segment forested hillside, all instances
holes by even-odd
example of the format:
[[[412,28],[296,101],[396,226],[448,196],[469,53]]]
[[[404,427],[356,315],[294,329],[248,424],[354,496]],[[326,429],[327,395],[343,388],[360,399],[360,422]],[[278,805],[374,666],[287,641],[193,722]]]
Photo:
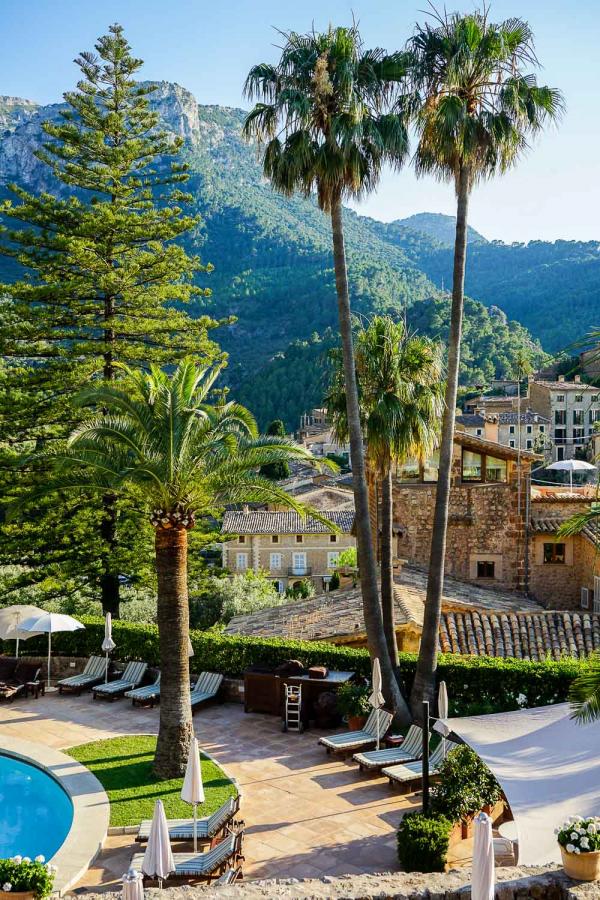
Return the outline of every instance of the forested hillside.
[[[281,197],[264,181],[254,148],[246,145],[239,135],[244,112],[236,109],[199,105],[188,91],[176,85],[161,82],[153,100],[167,128],[185,138],[184,157],[190,168],[191,205],[203,220],[188,245],[216,268],[202,283],[212,287],[212,297],[196,301],[198,310],[220,317],[236,315],[237,323],[220,329],[217,338],[230,355],[228,379],[237,396],[255,410],[262,424],[277,416],[294,426],[300,411],[321,401],[326,349],[334,343],[337,317],[328,221],[310,200]],[[598,273],[596,266],[597,245],[536,244],[526,248],[490,243],[472,230],[467,283],[470,295],[483,303],[468,302],[462,377],[463,384],[483,383],[493,376],[510,375],[516,351],[526,345],[536,362],[542,359],[541,346],[512,318],[531,325],[534,335],[554,348],[567,333],[556,313],[559,303],[570,303],[570,328],[581,335],[594,323]],[[346,238],[354,314],[365,318],[380,311],[406,317],[411,326],[441,339],[445,338],[448,300],[441,287],[450,285],[452,218],[427,213],[388,225],[346,211]],[[41,140],[40,122],[59,113],[59,105],[43,107],[13,98],[0,98],[0,121],[5,132],[0,149],[0,195],[7,196],[6,184],[14,180],[33,190],[57,189],[47,168],[33,155]],[[16,273],[0,258],[0,280],[10,280]]]

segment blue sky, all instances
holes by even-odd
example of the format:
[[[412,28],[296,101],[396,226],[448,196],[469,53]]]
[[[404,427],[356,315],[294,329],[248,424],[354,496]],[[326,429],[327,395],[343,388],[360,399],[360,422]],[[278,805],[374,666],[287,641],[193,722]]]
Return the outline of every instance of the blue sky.
[[[241,85],[251,64],[277,58],[275,28],[308,30],[314,20],[316,28],[348,23],[354,11],[367,45],[394,49],[401,47],[417,20],[423,20],[426,3],[419,0],[356,0],[352,3],[333,0],[294,2],[287,0],[107,0],[27,0],[2,0],[0,7],[2,50],[0,57],[0,94],[22,96],[44,103],[56,101],[77,80],[73,59],[80,50],[91,49],[96,38],[115,20],[123,24],[135,52],[146,61],[143,77],[175,81],[190,89],[201,103],[242,106]],[[600,239],[600,180],[599,176],[600,142],[599,63],[600,25],[597,0],[498,0],[491,5],[494,19],[518,15],[527,19],[534,29],[538,55],[544,66],[539,80],[564,90],[568,111],[560,127],[543,135],[514,172],[476,189],[471,206],[471,223],[488,237],[507,241],[538,239]],[[453,189],[429,179],[417,180],[409,167],[400,174],[386,173],[378,191],[359,207],[361,211],[386,221],[424,211],[454,213]],[[458,6],[447,0],[448,9],[471,10],[474,5],[466,0]]]

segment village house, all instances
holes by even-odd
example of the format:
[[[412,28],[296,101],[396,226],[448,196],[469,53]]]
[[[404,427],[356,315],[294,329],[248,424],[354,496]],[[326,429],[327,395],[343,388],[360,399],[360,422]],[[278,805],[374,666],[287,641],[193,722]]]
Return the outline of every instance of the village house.
[[[222,529],[225,539],[223,546],[223,566],[233,574],[239,574],[251,570],[264,572],[273,580],[275,589],[281,593],[307,579],[312,583],[317,593],[326,592],[342,551],[356,545],[353,529],[355,515],[353,507],[349,509],[330,509],[323,513],[337,530],[328,529],[327,525],[309,516],[304,518],[292,511],[251,510],[229,511],[225,513]]]
[[[331,423],[328,417],[327,410],[323,408],[314,408],[310,413],[306,413],[301,416],[298,434],[298,442],[312,452],[314,456],[325,457],[332,455],[342,458],[350,466],[350,448],[348,443],[339,443],[332,432]]]
[[[526,409],[520,413],[516,410],[511,411],[488,413],[481,412],[475,413],[463,413],[456,416],[456,428],[477,437],[482,437],[505,445],[515,449],[528,450],[545,454],[551,449],[550,426],[550,420],[530,409]]]
[[[532,409],[551,420],[552,461],[574,458],[577,454],[585,455],[588,451],[591,438],[596,423],[600,422],[600,389],[582,382],[579,376],[575,376],[573,381],[567,381],[564,376],[558,375],[555,381],[531,380],[529,384],[529,404]]]

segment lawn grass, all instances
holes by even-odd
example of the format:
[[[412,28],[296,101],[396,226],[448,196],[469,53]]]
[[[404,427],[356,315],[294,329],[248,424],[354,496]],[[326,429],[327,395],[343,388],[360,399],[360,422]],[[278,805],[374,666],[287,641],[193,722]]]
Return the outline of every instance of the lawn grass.
[[[193,813],[192,806],[181,800],[180,795],[183,779],[161,780],[152,774],[152,764],[156,743],[156,736],[139,735],[113,738],[89,743],[72,748],[66,752],[89,769],[98,779],[104,788],[110,800],[110,826],[122,826],[139,824],[142,819],[152,818],[156,799],[162,799],[168,819],[191,817]],[[201,755],[201,765],[206,802],[198,807],[198,817],[209,815],[222,805],[229,797],[238,794],[234,784],[213,761]]]

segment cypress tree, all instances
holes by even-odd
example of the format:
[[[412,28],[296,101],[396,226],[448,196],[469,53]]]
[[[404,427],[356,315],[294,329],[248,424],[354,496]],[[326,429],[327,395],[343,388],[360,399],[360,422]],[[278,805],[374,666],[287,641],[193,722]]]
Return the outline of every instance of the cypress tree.
[[[162,129],[149,101],[155,87],[134,80],[143,62],[134,57],[120,25],[114,25],[96,42],[96,53],[83,52],[75,61],[82,74],[75,90],[67,92],[58,120],[43,123],[45,141],[36,155],[47,165],[49,190],[34,194],[17,185],[10,185],[11,197],[0,208],[3,219],[0,252],[14,260],[17,281],[0,286],[0,352],[5,360],[0,372],[0,428],[1,502],[9,502],[46,474],[32,462],[13,469],[16,460],[45,442],[66,437],[78,414],[72,402],[78,390],[92,379],[118,379],[120,362],[135,365],[173,363],[190,352],[214,361],[221,353],[207,335],[218,323],[206,317],[192,318],[183,307],[198,295],[210,293],[196,283],[198,275],[211,269],[186,251],[179,239],[194,232],[199,220],[183,211],[190,198],[181,188],[187,178],[186,167],[176,160],[183,140]],[[20,563],[13,585],[37,584],[45,596],[63,596],[70,591],[102,598],[103,609],[118,615],[120,572],[140,578],[151,577],[142,567],[150,555],[140,552],[140,542],[151,539],[129,519],[129,507],[109,491],[100,503],[90,498],[41,503],[24,522],[2,526],[0,564]]]

